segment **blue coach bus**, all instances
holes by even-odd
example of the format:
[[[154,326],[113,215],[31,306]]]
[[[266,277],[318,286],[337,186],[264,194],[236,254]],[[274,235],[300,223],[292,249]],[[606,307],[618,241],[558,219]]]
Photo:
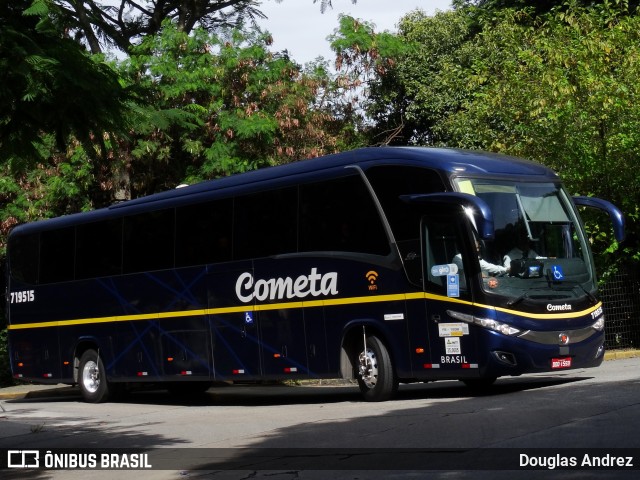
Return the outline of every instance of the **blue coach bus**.
[[[537,163],[489,153],[449,149],[386,147],[366,148],[227,177],[113,205],[108,208],[18,226],[10,233],[8,245],[7,311],[11,366],[15,378],[32,382],[78,384],[86,402],[103,402],[134,383],[153,382],[181,392],[204,391],[214,382],[331,378],[356,378],[365,400],[380,401],[392,398],[400,383],[456,379],[471,385],[488,385],[501,376],[599,366],[604,356],[604,314],[597,292],[593,260],[576,204],[607,210],[619,241],[625,236],[622,213],[609,202],[587,197],[570,197],[555,173]],[[519,244],[524,250],[518,259],[511,252]]]

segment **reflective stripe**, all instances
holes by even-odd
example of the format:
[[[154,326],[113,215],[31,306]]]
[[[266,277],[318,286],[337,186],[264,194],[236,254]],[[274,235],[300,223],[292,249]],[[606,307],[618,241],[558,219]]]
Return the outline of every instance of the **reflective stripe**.
[[[239,313],[250,311],[262,311],[337,306],[341,305],[364,304],[397,301],[424,300],[433,300],[441,302],[463,304],[532,319],[547,320],[578,318],[590,314],[602,306],[601,302],[583,311],[563,313],[546,313],[540,314],[524,312],[470,302],[454,298],[422,292],[413,292],[411,293],[357,297],[337,298],[310,301],[252,305],[154,313],[146,314],[101,317],[21,324],[11,324],[7,326],[9,330],[58,327],[89,324],[133,321],[160,320],[170,318]]]

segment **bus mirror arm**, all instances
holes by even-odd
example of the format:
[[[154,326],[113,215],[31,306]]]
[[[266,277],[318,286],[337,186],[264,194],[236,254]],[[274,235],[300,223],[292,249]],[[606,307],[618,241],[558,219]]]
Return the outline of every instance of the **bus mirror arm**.
[[[484,240],[491,240],[495,237],[493,215],[489,206],[485,201],[478,197],[470,194],[457,192],[444,192],[442,193],[405,195],[401,195],[400,199],[407,203],[414,204],[445,203],[450,204],[459,205],[463,208],[474,225],[480,238]]]
[[[574,196],[572,198],[575,205],[599,209],[608,213],[613,225],[614,233],[615,237],[618,242],[622,242],[625,238],[625,221],[624,216],[620,209],[610,202],[598,198],[582,196]]]

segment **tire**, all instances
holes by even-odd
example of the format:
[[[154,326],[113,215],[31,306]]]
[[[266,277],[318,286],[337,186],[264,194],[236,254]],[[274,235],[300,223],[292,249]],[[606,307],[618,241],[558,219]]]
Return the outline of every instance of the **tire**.
[[[83,399],[89,403],[101,403],[109,400],[109,386],[107,381],[103,363],[97,352],[93,349],[89,349],[82,354],[79,365],[78,378],[78,382]]]
[[[369,336],[366,341],[367,345],[366,353],[363,349],[357,356],[355,363],[358,366],[357,377],[360,390],[365,400],[374,402],[385,401],[393,397],[397,391],[398,383],[393,365],[388,350],[382,341],[375,336]]]

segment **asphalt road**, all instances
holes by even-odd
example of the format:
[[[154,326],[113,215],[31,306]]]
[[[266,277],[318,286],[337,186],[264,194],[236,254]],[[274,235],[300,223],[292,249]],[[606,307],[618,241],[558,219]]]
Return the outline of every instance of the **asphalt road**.
[[[193,478],[220,479],[267,478],[285,479],[448,478],[613,478],[638,478],[640,467],[640,358],[606,361],[601,368],[501,379],[487,392],[473,392],[458,382],[442,382],[401,386],[396,400],[380,403],[362,403],[356,386],[229,386],[210,389],[202,398],[186,402],[177,400],[162,391],[135,392],[122,402],[94,405],[83,403],[73,390],[42,392],[34,398],[0,400],[0,449],[39,450],[41,466],[46,452],[98,454],[113,448],[130,455],[145,452],[154,468],[131,471],[96,470],[0,469],[0,478],[67,479],[135,478],[139,480]],[[594,468],[589,462],[583,466],[584,455],[597,457],[597,462],[611,462],[611,455],[630,457],[632,466]],[[548,463],[530,471],[522,462]],[[559,468],[563,460],[570,463],[567,469]]]

